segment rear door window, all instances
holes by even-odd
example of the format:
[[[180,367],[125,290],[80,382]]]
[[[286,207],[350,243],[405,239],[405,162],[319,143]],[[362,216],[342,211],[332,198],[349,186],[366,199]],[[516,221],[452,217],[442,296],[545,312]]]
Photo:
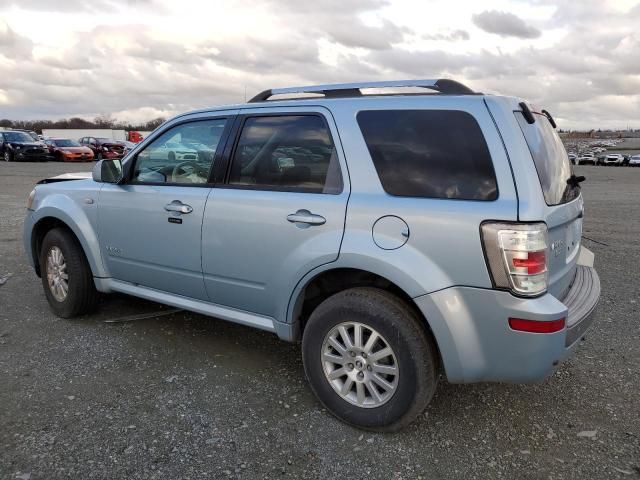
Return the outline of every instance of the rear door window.
[[[327,124],[320,115],[281,115],[252,117],[246,118],[232,161],[228,184],[240,188],[279,191],[288,191],[312,193],[339,194],[344,189],[338,158]]]
[[[515,111],[515,115],[522,131],[532,156],[546,203],[551,206],[567,203],[578,197],[581,189],[573,182],[568,182],[573,173],[571,164],[561,139],[545,115],[534,113],[536,121],[532,124],[528,123],[521,112]]]
[[[395,196],[490,201],[498,197],[497,183],[492,161],[485,138],[475,118],[467,112],[451,110],[381,110],[359,112],[356,118],[385,192]]]

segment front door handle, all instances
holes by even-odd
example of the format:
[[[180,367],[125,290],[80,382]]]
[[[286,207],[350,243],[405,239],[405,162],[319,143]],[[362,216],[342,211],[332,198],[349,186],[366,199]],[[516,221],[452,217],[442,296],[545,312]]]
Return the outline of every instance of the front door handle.
[[[311,212],[305,209],[301,209],[294,213],[288,215],[287,220],[292,223],[297,223],[311,225],[321,225],[327,222],[323,216],[311,213]]]
[[[187,214],[192,213],[193,209],[190,205],[184,204],[180,200],[175,200],[165,206],[165,210],[171,212],[175,212],[183,214]]]

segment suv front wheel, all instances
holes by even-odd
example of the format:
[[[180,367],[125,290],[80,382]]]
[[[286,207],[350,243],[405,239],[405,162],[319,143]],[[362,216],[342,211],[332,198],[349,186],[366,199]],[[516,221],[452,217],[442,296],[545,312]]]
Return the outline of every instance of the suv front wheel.
[[[304,330],[302,348],[305,371],[311,387],[322,403],[338,418],[357,427],[377,431],[396,431],[411,423],[426,407],[434,394],[438,378],[438,365],[435,345],[421,324],[421,320],[415,312],[399,298],[383,290],[359,287],[346,290],[329,297],[316,308],[310,317]]]
[[[90,312],[97,304],[98,295],[91,271],[81,246],[75,237],[66,229],[56,228],[48,231],[43,240],[39,261],[42,281],[46,297],[51,308],[56,315],[63,318],[69,318]]]

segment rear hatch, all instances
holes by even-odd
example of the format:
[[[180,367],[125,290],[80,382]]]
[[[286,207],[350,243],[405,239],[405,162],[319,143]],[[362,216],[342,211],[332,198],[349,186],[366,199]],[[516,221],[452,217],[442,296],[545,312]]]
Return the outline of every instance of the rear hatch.
[[[549,236],[548,264],[549,274],[549,293],[562,300],[574,279],[582,235],[583,213],[582,199],[579,186],[575,179],[573,169],[561,139],[545,114],[533,112],[534,123],[529,124],[521,111],[514,111],[516,118],[531,153],[546,205],[542,220],[547,224]]]

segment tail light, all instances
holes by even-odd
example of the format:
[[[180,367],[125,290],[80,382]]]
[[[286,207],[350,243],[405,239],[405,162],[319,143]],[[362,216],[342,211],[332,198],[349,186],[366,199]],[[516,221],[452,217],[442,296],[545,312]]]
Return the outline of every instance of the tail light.
[[[519,223],[501,223],[487,222],[482,224],[481,228],[483,244],[491,277],[496,288],[508,289],[514,294],[526,296],[534,296],[542,294],[547,290],[548,282],[548,266],[547,261],[548,233],[546,224],[542,223],[523,224]]]

